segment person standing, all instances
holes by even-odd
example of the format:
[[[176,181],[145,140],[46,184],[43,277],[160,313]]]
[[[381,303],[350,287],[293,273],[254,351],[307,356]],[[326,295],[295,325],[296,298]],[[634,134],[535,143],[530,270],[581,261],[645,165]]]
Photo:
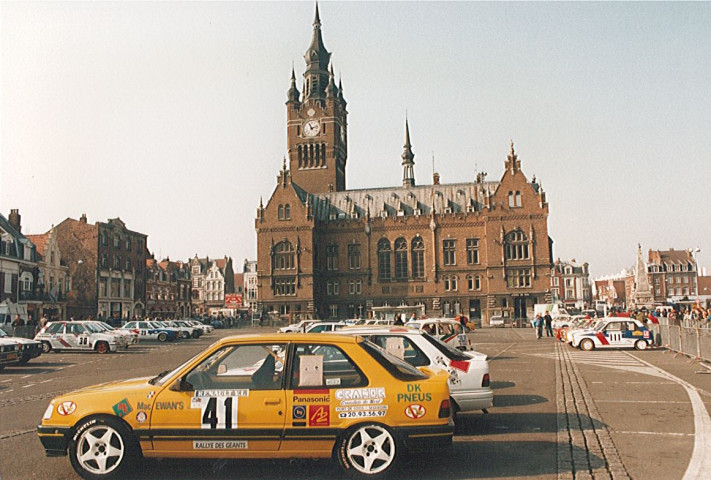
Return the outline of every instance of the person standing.
[[[546,336],[549,337],[553,337],[552,322],[552,318],[550,314],[546,313],[544,317],[545,326],[546,332]]]
[[[542,337],[543,326],[544,322],[543,319],[540,314],[536,314],[536,316],[534,322],[534,326],[536,330],[536,338],[539,339]]]

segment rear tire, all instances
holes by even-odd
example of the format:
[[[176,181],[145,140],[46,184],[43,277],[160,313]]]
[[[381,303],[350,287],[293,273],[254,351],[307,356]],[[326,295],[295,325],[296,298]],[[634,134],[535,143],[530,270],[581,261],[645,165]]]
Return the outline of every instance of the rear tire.
[[[359,478],[375,478],[387,475],[396,465],[399,459],[401,446],[390,429],[383,425],[370,423],[357,425],[346,431],[339,439],[336,445],[335,453],[339,464],[344,471],[351,476]]]
[[[191,334],[186,331],[181,331],[181,337],[184,339],[189,339]]]
[[[636,350],[646,350],[648,347],[649,346],[646,340],[640,339],[635,342],[634,346]]]
[[[164,332],[160,332],[157,338],[160,342],[166,342],[168,338],[168,335]]]
[[[594,343],[591,339],[584,339],[580,342],[580,346],[581,350],[587,351],[591,351],[595,348]]]
[[[72,467],[82,478],[96,480],[100,479],[123,478],[133,477],[132,470],[141,458],[140,446],[130,429],[121,421],[115,418],[107,417],[86,419],[78,424],[77,433],[69,443],[69,454]]]

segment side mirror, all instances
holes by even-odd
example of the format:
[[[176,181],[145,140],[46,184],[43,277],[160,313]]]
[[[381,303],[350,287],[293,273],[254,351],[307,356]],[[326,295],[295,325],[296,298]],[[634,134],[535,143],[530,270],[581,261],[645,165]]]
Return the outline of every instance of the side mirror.
[[[169,388],[169,390],[178,392],[187,391],[193,391],[194,389],[193,385],[185,380],[185,377],[181,377],[181,378],[174,381]]]

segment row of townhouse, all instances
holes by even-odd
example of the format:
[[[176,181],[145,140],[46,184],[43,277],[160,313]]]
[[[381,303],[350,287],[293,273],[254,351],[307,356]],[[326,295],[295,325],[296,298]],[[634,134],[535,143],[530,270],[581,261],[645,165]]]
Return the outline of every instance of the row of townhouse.
[[[223,308],[225,295],[244,290],[242,279],[235,288],[235,278],[230,257],[211,261],[206,257],[201,264],[198,258],[187,261],[156,260],[147,247],[147,235],[128,228],[120,218],[110,219],[106,222],[89,223],[84,213],[79,219],[67,218],[43,234],[23,235],[19,210],[13,209],[8,217],[0,216],[0,300],[4,305],[17,304],[27,313],[27,320],[36,321],[43,316],[51,319],[82,318],[95,317],[115,323],[138,316],[171,317],[183,317],[205,312],[204,308]],[[202,266],[196,278],[191,278],[195,260]]]

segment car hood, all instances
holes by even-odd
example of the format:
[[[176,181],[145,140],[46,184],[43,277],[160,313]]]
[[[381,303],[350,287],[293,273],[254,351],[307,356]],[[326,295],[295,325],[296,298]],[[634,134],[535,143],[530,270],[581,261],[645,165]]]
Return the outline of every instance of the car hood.
[[[148,382],[152,377],[143,377],[139,378],[136,378],[111,382],[107,382],[86,387],[67,394],[69,396],[82,395],[87,394],[92,395],[101,392],[102,394],[112,392],[122,392],[129,393],[132,391],[144,389],[151,386]]]

